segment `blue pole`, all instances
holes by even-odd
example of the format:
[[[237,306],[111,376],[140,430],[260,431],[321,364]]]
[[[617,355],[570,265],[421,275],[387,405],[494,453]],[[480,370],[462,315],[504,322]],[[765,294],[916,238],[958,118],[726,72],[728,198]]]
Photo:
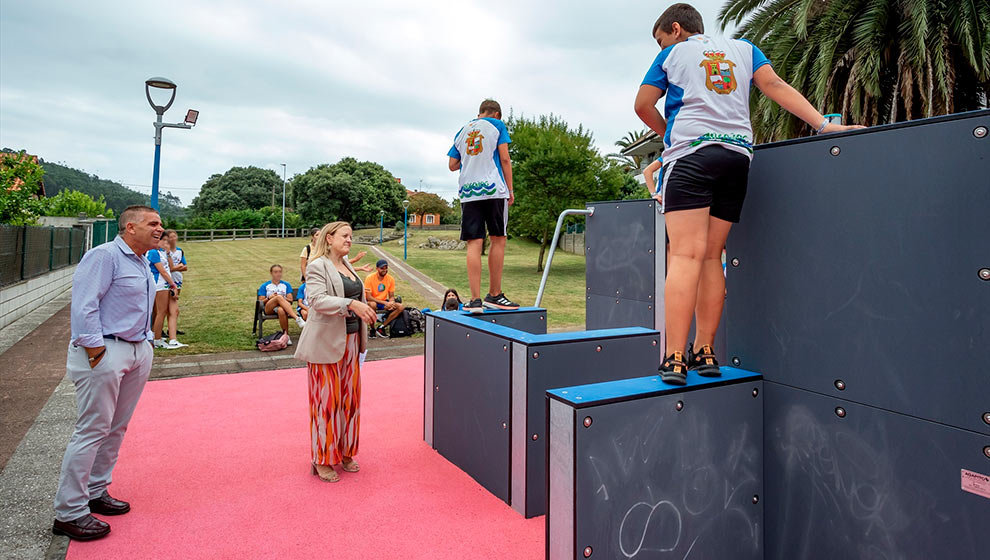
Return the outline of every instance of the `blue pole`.
[[[405,261],[407,257],[407,243],[408,235],[407,237],[408,221],[408,210],[404,208],[404,221],[403,225],[404,237],[404,244],[403,242],[404,250],[404,255],[403,260]]]
[[[160,144],[156,142],[155,151],[154,163],[151,198],[150,201],[150,206],[156,210],[159,210],[159,180],[160,158]]]

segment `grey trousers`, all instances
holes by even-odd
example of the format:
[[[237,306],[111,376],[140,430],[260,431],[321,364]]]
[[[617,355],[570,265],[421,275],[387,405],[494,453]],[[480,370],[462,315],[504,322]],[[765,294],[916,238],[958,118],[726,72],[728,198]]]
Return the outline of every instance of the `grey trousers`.
[[[54,503],[56,520],[72,521],[90,513],[87,501],[101,496],[109,484],[124,434],[150,373],[153,355],[152,346],[147,342],[134,343],[105,339],[106,354],[95,368],[90,368],[85,348],[70,345],[66,362],[67,374],[75,385],[78,416],[74,432],[68,444],[62,464],[59,484]]]

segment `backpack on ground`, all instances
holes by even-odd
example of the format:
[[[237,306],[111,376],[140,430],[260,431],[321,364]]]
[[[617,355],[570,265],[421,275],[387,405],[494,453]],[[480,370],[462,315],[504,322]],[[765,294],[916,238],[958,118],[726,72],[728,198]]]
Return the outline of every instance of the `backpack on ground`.
[[[413,308],[409,308],[407,311],[409,315],[411,330],[415,333],[425,332],[425,316],[421,310]]]
[[[411,323],[409,310],[402,310],[404,311],[389,324],[390,329],[389,334],[390,338],[398,338],[412,335]]]
[[[260,338],[256,341],[257,348],[261,351],[266,352],[276,351],[284,349],[288,346],[289,338],[288,333],[280,331]]]

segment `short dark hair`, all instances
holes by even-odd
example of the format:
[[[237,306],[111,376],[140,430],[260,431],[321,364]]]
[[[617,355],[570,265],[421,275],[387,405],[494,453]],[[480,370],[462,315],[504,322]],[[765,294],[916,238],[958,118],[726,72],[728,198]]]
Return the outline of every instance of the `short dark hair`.
[[[270,273],[274,271],[275,267],[276,268],[282,269],[283,267],[279,264],[272,264],[270,268]]]
[[[678,3],[672,5],[665,10],[656,21],[653,27],[651,37],[655,37],[658,29],[668,33],[673,31],[672,24],[676,22],[684,29],[689,32],[698,33],[704,33],[704,27],[702,15],[690,4],[682,3]]]
[[[479,110],[479,114],[494,113],[502,114],[500,105],[498,102],[492,99],[485,99],[481,104]]]
[[[317,227],[313,227],[310,231],[310,236],[312,237],[318,234],[320,230],[321,229]]]
[[[118,231],[122,234],[126,229],[126,224],[130,222],[137,222],[137,216],[146,212],[151,212],[158,213],[158,210],[146,205],[131,205],[124,209],[118,219]]]

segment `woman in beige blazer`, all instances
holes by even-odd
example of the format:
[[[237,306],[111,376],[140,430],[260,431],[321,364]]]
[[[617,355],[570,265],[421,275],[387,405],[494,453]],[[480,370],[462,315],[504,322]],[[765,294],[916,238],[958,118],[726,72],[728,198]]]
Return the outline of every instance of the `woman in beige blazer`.
[[[346,222],[333,222],[323,227],[318,234],[306,268],[307,294],[310,306],[310,315],[298,341],[295,357],[307,362],[311,425],[312,473],[329,482],[337,482],[340,478],[333,466],[339,464],[345,472],[356,472],[360,469],[354,458],[358,450],[361,390],[359,356],[367,344],[367,330],[361,322],[372,324],[376,318],[375,311],[365,303],[363,285],[347,258],[352,242],[352,229]]]

